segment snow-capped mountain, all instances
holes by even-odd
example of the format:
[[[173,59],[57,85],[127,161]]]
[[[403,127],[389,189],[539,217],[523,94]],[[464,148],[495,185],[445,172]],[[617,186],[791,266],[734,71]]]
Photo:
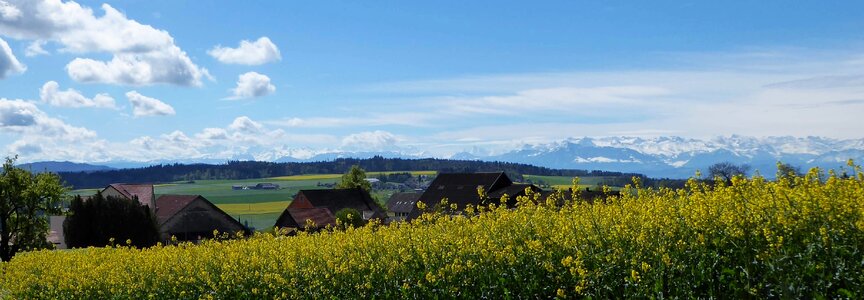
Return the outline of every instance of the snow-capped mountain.
[[[750,165],[752,170],[769,177],[774,175],[777,161],[791,164],[806,169],[811,167],[838,168],[844,165],[849,158],[860,162],[864,157],[864,140],[840,140],[818,137],[773,137],[759,138],[733,135],[706,140],[672,137],[641,138],[631,137],[573,138],[554,143],[524,146],[520,149],[496,156],[481,158],[532,164],[554,168],[592,169],[642,173],[652,177],[686,178],[693,175],[698,170],[706,170],[708,166],[720,162],[728,162]]]

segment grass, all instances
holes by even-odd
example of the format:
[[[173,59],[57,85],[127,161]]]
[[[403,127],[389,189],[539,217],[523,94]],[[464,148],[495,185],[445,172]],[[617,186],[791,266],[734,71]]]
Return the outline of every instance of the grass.
[[[573,177],[569,176],[553,176],[531,175],[523,175],[525,181],[530,180],[537,185],[537,181],[542,181],[555,189],[568,189],[572,187],[572,183]],[[596,176],[594,177],[579,177],[580,181],[579,188],[582,189],[589,188],[593,190],[598,188],[598,184],[602,184],[605,180],[615,178],[617,177]],[[619,191],[621,187],[617,186],[610,186],[611,190]]]
[[[303,175],[299,175],[285,176],[273,177],[267,178],[271,180],[284,181],[292,181],[317,180],[340,179],[343,174],[307,174]],[[367,177],[376,177],[380,175],[386,175],[400,173],[409,173],[414,176],[423,175],[435,175],[438,173],[435,171],[388,171],[386,172],[367,172]]]
[[[280,213],[289,205],[291,201],[279,201],[277,202],[267,202],[243,204],[222,204],[216,205],[228,214],[257,214]]]

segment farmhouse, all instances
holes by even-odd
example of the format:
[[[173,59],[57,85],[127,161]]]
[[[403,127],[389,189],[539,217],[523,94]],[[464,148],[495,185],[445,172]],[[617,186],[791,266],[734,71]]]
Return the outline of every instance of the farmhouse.
[[[109,185],[101,191],[102,195],[106,197],[112,196],[113,197],[119,197],[131,200],[136,199],[142,204],[148,206],[153,210],[155,206],[155,196],[153,184],[133,184],[115,183]]]
[[[383,210],[371,197],[368,192],[360,188],[354,188],[350,189],[332,189],[310,190],[300,190],[286,209],[279,218],[275,226],[281,228],[300,228],[305,226],[306,220],[310,220],[319,225],[325,222],[329,222],[322,208],[327,211],[331,217],[341,210],[348,208],[354,209],[360,212],[364,220],[379,219],[383,220],[387,217]],[[304,209],[319,209],[313,210],[301,211]]]
[[[421,193],[394,193],[389,199],[387,203],[388,217],[392,220],[405,220],[412,210],[416,207],[416,203],[419,198]]]
[[[507,203],[511,206],[515,205],[515,198],[524,195],[526,187],[540,193],[541,189],[531,184],[514,184],[504,172],[489,172],[487,173],[442,173],[437,176],[419,198],[417,202],[422,202],[429,208],[433,208],[440,203],[442,199],[447,198],[449,204],[456,204],[459,210],[464,209],[467,205],[478,206],[483,206],[493,203],[499,203],[502,196],[506,194],[512,200]],[[411,220],[420,216],[422,212],[417,209],[412,209],[406,219]],[[488,196],[485,200],[478,195],[478,187],[482,187]]]
[[[168,240],[173,236],[180,240],[197,240],[204,237],[212,237],[214,229],[221,233],[226,232],[233,235],[239,232],[246,232],[246,228],[241,224],[202,196],[198,195],[162,195],[156,201],[156,215],[160,228],[161,240]]]

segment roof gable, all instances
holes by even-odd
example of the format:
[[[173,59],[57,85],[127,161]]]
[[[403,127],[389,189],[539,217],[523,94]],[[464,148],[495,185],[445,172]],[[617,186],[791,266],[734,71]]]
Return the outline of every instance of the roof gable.
[[[280,216],[275,225],[275,227],[282,228],[305,228],[307,220],[311,220],[315,225],[316,228],[322,228],[328,225],[335,225],[335,218],[328,208],[287,208]]]
[[[103,193],[110,188],[114,189],[120,194],[130,200],[137,198],[140,203],[149,206],[153,209],[154,203],[154,188],[152,184],[132,184],[114,183],[102,190]]]
[[[156,216],[160,224],[164,224],[168,220],[190,204],[197,199],[202,197],[198,195],[161,195],[156,201]]]

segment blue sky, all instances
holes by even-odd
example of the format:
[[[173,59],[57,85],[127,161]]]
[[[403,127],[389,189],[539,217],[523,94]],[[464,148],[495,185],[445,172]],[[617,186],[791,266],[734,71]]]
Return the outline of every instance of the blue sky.
[[[323,151],[400,151],[445,157],[459,151],[501,152],[523,145],[583,136],[646,136],[669,135],[702,138],[735,134],[755,136],[821,136],[843,139],[863,137],[864,81],[864,3],[858,1],[804,1],[590,2],[577,1],[509,2],[454,1],[450,2],[226,1],[0,1],[0,141],[4,154],[19,154],[22,161],[67,160],[88,162],[242,158],[275,159],[284,156],[302,157]]]

